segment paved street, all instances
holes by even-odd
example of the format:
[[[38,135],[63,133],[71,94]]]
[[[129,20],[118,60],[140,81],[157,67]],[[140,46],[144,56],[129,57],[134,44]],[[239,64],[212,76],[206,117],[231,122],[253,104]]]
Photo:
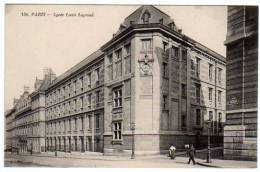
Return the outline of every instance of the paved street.
[[[31,156],[27,155],[23,156],[16,156],[8,154],[5,158],[5,166],[33,167],[34,166],[45,167],[43,166],[54,167],[102,167],[115,168],[119,167],[124,168],[181,168],[210,168],[206,166],[205,160],[197,159],[198,165],[187,164],[188,157],[178,157],[174,160],[172,160],[167,157],[162,155],[152,156],[148,156],[136,157],[136,159],[130,159],[129,157],[107,156],[96,155],[82,156],[74,156],[73,158],[69,158],[65,156],[61,157],[54,157],[49,155],[39,156],[40,155],[35,156]],[[256,162],[233,161],[225,160],[213,160],[213,164],[209,164],[213,167],[236,168],[252,168],[256,167]]]

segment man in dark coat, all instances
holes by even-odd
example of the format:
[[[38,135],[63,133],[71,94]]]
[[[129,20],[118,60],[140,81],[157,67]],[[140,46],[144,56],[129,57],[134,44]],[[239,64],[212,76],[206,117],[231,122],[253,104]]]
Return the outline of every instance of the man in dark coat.
[[[187,154],[188,152],[189,158],[188,164],[190,164],[191,159],[192,161],[194,166],[196,163],[194,157],[195,159],[195,149],[193,145],[191,145],[190,148],[189,147]]]

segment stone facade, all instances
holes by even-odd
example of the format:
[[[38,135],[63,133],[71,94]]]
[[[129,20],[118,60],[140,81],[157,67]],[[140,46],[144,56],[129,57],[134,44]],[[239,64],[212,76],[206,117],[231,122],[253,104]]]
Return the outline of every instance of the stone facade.
[[[51,84],[46,92],[46,146],[48,151],[58,150],[67,152],[76,151],[94,151],[101,152],[103,149],[103,126],[104,86],[104,63],[100,50],[87,58],[95,58],[95,60],[90,63],[88,63],[80,69],[72,72],[73,68],[65,73],[66,77],[59,77]],[[82,63],[78,64],[82,66]]]
[[[11,150],[12,146],[12,128],[14,116],[14,110],[13,108],[8,110],[5,113],[5,124],[4,122],[5,126],[5,150]]]
[[[104,56],[106,69],[105,82],[105,114],[104,152],[109,154],[112,153],[130,153],[132,148],[132,144],[134,144],[136,154],[156,153],[165,152],[169,148],[170,144],[174,144],[178,149],[183,149],[184,144],[194,144],[198,147],[206,147],[207,126],[206,122],[211,115],[211,126],[212,144],[222,144],[223,124],[225,120],[225,58],[210,50],[198,43],[193,42],[190,38],[183,38],[181,33],[168,16],[152,6],[142,6],[129,16],[125,20],[114,37],[100,49],[104,52]],[[120,100],[120,106],[117,105],[117,90],[121,89]],[[119,122],[120,128],[120,137],[117,137],[116,127]],[[135,126],[134,133],[130,130],[133,122]],[[120,69],[120,75],[118,77],[118,64]],[[199,86],[198,92],[196,96],[196,86]]]
[[[197,149],[206,147],[207,130],[209,126],[212,139],[212,145],[222,144],[223,132],[223,124],[225,120],[225,74],[226,70],[225,58],[181,33],[173,21],[169,16],[153,6],[142,6],[127,17],[111,40],[106,43],[97,51],[60,76],[51,80],[44,92],[30,95],[30,112],[23,112],[27,114],[38,114],[39,118],[43,117],[37,124],[41,127],[46,127],[40,131],[45,133],[43,141],[40,141],[40,151],[60,151],[69,152],[74,151],[81,152],[88,151],[103,152],[107,154],[130,154],[134,147],[136,154],[156,154],[166,152],[171,143],[179,149],[183,149],[185,144],[194,144]],[[210,127],[206,122],[210,119]],[[42,99],[44,104],[39,105]],[[40,133],[39,138],[43,138]]]
[[[227,38],[225,42],[227,50],[227,110],[226,123],[224,135],[224,156],[228,159],[240,159],[257,160],[257,94],[258,60],[258,7],[240,6],[228,7],[228,27]]]

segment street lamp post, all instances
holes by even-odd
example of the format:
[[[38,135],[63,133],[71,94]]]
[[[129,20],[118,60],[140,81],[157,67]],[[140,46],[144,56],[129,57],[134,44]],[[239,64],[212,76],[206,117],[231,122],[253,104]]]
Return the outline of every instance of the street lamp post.
[[[131,123],[132,137],[132,150],[131,159],[135,159],[135,145],[134,147],[135,141],[134,137],[135,123],[133,122]]]
[[[207,131],[208,139],[208,144],[207,142],[208,146],[207,155],[206,163],[211,163],[212,161],[211,160],[211,156],[210,141],[210,128],[211,120],[210,119],[207,121],[208,125]]]

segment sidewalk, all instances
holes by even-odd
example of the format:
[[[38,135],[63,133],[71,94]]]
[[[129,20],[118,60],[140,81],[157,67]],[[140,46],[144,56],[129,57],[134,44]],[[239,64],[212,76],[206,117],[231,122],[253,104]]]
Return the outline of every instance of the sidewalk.
[[[198,161],[197,159],[197,164],[203,166],[207,167],[220,168],[256,168],[257,166],[257,162],[255,161],[246,161],[230,160],[214,159],[213,158],[211,163],[206,163],[206,160],[203,160],[199,159]]]
[[[36,154],[30,155],[31,154],[23,155],[7,155],[5,159],[8,160],[20,161],[37,163],[42,165],[53,164],[49,162],[54,162],[62,166],[64,165],[68,167],[78,165],[84,165],[87,161],[92,168],[94,163],[95,163],[94,167],[99,167],[98,164],[103,164],[107,167],[132,167],[136,164],[141,164],[137,167],[144,167],[149,166],[153,167],[153,164],[155,167],[184,168],[204,168],[208,167],[213,168],[257,168],[257,162],[249,161],[224,160],[216,159],[212,159],[212,163],[206,163],[206,160],[200,159],[195,159],[197,163],[195,166],[191,164],[187,164],[188,158],[183,156],[177,156],[173,161],[165,155],[140,156],[136,156],[135,159],[131,159],[130,156],[104,156],[100,153],[95,154],[87,152],[88,153],[62,153],[58,152],[58,156],[55,156],[54,152],[50,153]]]

